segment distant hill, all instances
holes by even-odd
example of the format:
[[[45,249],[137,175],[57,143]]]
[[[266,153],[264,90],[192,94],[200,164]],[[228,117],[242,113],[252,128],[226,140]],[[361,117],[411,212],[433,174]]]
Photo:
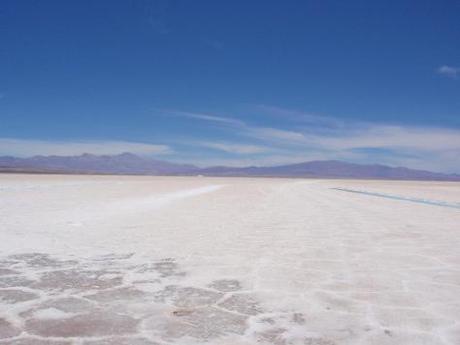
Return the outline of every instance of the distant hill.
[[[137,156],[129,152],[117,155],[101,155],[85,154],[77,156],[35,156],[30,158],[0,157],[0,172],[60,173],[103,174],[167,175],[193,175],[216,176],[235,176],[288,177],[337,178],[423,180],[460,181],[460,175],[438,173],[401,167],[391,167],[377,164],[369,165],[357,164],[338,161],[313,161],[301,163],[268,167],[230,167],[222,166],[203,168],[199,168],[193,165],[179,164]]]
[[[267,176],[290,177],[306,177],[329,178],[348,178],[377,179],[392,179],[415,180],[435,180],[460,181],[460,175],[438,173],[401,167],[391,167],[378,164],[368,165],[349,163],[341,161],[327,160],[329,161],[313,161],[301,163],[269,167],[246,167],[240,168],[214,167],[202,169],[201,174],[206,175],[229,176]]]
[[[192,165],[186,165],[178,164],[152,159],[140,157],[130,153],[123,153],[118,155],[102,155],[84,154],[77,156],[35,156],[30,158],[0,157],[0,171],[44,172],[79,173],[123,174],[158,175],[166,175],[183,174],[199,168]]]

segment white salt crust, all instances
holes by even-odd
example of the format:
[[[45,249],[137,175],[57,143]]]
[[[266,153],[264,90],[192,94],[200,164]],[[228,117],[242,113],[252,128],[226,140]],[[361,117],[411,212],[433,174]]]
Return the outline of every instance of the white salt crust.
[[[0,344],[83,344],[87,345],[108,344],[204,344],[295,344],[325,345],[352,344],[460,344],[460,251],[460,211],[456,209],[334,190],[338,188],[396,196],[407,199],[435,200],[452,204],[460,202],[460,183],[420,182],[218,178],[0,175]]]

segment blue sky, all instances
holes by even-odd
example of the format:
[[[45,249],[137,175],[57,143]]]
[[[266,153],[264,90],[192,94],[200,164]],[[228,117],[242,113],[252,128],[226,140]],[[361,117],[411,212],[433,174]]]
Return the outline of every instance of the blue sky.
[[[24,156],[43,154],[117,153],[128,151],[167,160],[205,165],[274,165],[317,159],[339,159],[361,163],[380,163],[449,172],[460,172],[460,3],[456,1],[225,1],[25,1],[3,0],[0,4],[0,154]]]

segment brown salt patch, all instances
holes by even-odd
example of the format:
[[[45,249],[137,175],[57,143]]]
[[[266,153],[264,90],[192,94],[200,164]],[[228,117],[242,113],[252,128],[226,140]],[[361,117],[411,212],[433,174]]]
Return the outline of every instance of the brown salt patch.
[[[113,261],[126,260],[130,258],[135,254],[133,253],[130,253],[126,254],[111,254],[100,256],[93,259],[96,261]]]
[[[34,285],[35,287],[45,289],[57,289],[61,290],[72,289],[82,290],[99,289],[104,289],[114,287],[122,283],[122,277],[103,278],[105,274],[114,273],[107,271],[83,271],[71,269],[72,270],[62,270],[47,272],[42,275],[40,281]]]
[[[1,259],[0,257],[0,266],[3,268],[8,268],[19,263],[19,261],[5,258],[6,257],[2,257]]]
[[[8,303],[17,303],[32,300],[38,298],[39,296],[33,293],[20,290],[16,289],[3,289],[5,290],[0,290],[0,300],[4,301]]]
[[[166,277],[174,275],[178,275],[178,266],[176,262],[172,259],[165,259],[165,260],[155,263],[154,262],[153,268],[160,273],[162,277]]]
[[[21,276],[2,276],[4,277],[0,277],[0,288],[21,287],[26,287],[30,286],[35,282]]]
[[[303,344],[306,345],[336,345],[336,343],[334,341],[322,338],[305,338]]]
[[[118,288],[110,290],[100,291],[94,294],[86,295],[85,298],[86,298],[100,302],[111,302],[124,301],[131,300],[129,301],[137,300],[141,300],[147,296],[145,292],[132,287],[125,287],[121,288]]]
[[[183,308],[195,307],[200,306],[205,306],[215,304],[223,295],[222,293],[191,287],[167,286],[165,289],[157,293],[155,297],[157,301],[163,301],[172,300],[175,306]]]
[[[107,339],[99,340],[92,340],[86,341],[82,344],[85,345],[161,345],[157,343],[144,338],[128,338],[124,337],[122,338],[112,337]]]
[[[63,298],[51,299],[39,304],[39,306],[26,311],[19,315],[24,318],[29,318],[37,312],[48,309],[56,309],[65,313],[76,313],[87,312],[94,308],[93,303],[80,298],[74,297],[67,297]]]
[[[20,272],[13,270],[5,268],[0,268],[0,276],[5,275],[19,274]]]
[[[228,310],[237,312],[248,315],[255,315],[261,313],[263,311],[258,302],[255,298],[249,295],[245,294],[239,294],[237,295],[233,295],[225,300],[219,304],[219,306]]]
[[[136,332],[139,321],[135,319],[125,315],[110,313],[95,312],[87,314],[79,315],[70,318],[62,319],[31,319],[26,321],[26,329],[29,333],[47,337],[82,337],[107,336],[131,334]]]
[[[143,280],[136,280],[132,281],[133,284],[148,285],[157,284],[161,283],[161,280],[159,279],[145,279]]]
[[[19,254],[10,256],[11,259],[25,262],[27,265],[35,267],[60,267],[68,265],[74,265],[78,263],[73,260],[68,260],[64,261],[50,258],[49,254],[35,253],[28,253],[26,254]]]
[[[17,345],[72,345],[72,342],[67,341],[51,340],[45,340],[33,338],[22,338],[20,339],[8,340],[8,342],[4,342],[0,341],[0,344]]]
[[[13,337],[18,335],[22,332],[21,331],[6,320],[2,318],[0,318],[0,339],[4,339]]]
[[[246,322],[247,317],[224,311],[214,307],[205,307],[196,309],[192,312],[183,314],[174,318],[174,321],[167,323],[160,328],[164,339],[173,338],[178,338],[187,336],[203,340],[209,340],[228,333],[239,334],[244,334],[247,327]]]
[[[297,324],[301,325],[305,324],[305,318],[303,314],[301,313],[294,313],[292,317],[292,321]]]
[[[265,318],[261,318],[260,321],[260,322],[265,323],[272,325],[273,325],[277,322],[272,318],[268,317],[263,317]]]
[[[353,300],[354,299],[340,297],[335,295],[324,292],[319,292],[315,294],[318,296],[318,300],[324,305],[325,309],[330,310],[342,312],[353,313],[360,312],[362,308],[361,308],[360,304]]]
[[[239,281],[235,280],[224,279],[222,280],[217,280],[208,285],[210,287],[222,292],[232,292],[240,290],[241,288]]]
[[[137,269],[139,273],[152,272],[157,272],[162,278],[174,276],[182,276],[186,274],[180,271],[178,266],[174,259],[168,258],[163,260],[150,264],[143,265]]]
[[[181,317],[189,315],[193,313],[195,311],[192,309],[177,309],[172,312],[173,315],[177,317]]]
[[[87,311],[93,307],[92,303],[83,299],[75,297],[67,297],[63,298],[54,299],[46,301],[40,305],[40,308],[53,308],[69,313],[74,313],[83,312]]]
[[[258,343],[262,343],[274,345],[284,345],[288,344],[284,338],[283,337],[283,333],[287,330],[283,328],[274,328],[263,332],[258,333],[257,336],[257,341]]]

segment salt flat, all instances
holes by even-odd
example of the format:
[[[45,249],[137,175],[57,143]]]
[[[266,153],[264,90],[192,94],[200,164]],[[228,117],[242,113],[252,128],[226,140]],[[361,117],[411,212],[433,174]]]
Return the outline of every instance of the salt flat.
[[[311,345],[368,344],[460,344],[460,209],[342,191],[337,188],[455,204],[460,203],[460,184],[436,182],[169,177],[24,175],[0,175],[0,344],[203,344],[307,344]]]

